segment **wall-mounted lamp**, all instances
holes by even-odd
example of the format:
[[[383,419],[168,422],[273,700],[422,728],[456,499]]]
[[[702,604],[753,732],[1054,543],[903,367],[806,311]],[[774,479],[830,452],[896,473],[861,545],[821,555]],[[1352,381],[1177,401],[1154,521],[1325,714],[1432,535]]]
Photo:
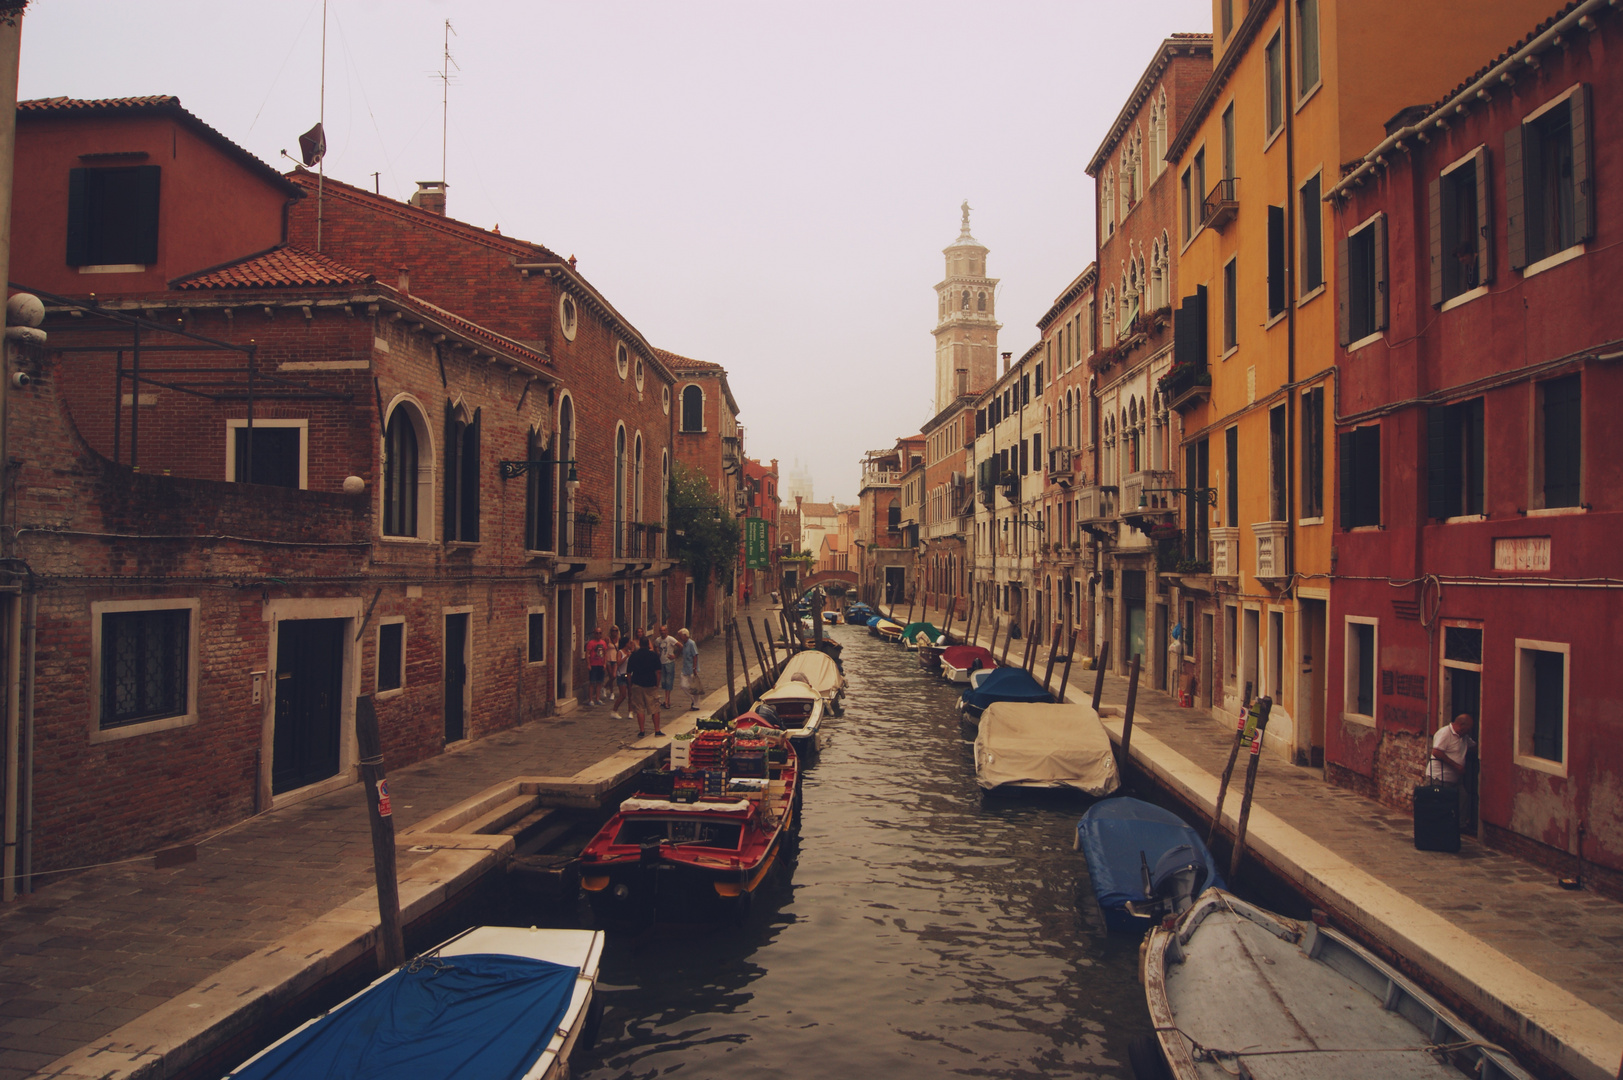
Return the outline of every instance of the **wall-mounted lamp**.
[[[568,465],[569,469],[566,478],[566,483],[578,483],[579,479],[575,459],[538,459],[511,461],[505,460],[500,462],[500,473],[504,480],[524,475],[532,467],[539,467],[553,465]]]

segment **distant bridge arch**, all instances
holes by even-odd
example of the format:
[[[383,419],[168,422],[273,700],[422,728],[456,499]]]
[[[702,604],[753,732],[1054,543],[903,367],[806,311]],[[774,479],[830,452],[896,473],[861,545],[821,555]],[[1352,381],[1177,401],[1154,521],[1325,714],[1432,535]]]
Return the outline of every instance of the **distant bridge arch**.
[[[858,583],[858,573],[847,570],[826,570],[810,575],[801,584],[801,591],[807,591],[819,585],[832,582],[839,582],[854,588]]]

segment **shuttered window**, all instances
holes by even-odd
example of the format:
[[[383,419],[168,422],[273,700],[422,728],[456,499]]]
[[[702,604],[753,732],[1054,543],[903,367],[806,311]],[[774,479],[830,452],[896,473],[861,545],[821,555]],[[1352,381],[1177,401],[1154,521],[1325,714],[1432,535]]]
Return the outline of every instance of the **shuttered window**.
[[[1198,286],[1194,295],[1184,297],[1174,316],[1174,357],[1176,366],[1187,366],[1196,370],[1206,370],[1208,366],[1206,343],[1207,333],[1207,291],[1205,286]]]
[[[1285,521],[1288,515],[1286,429],[1286,408],[1282,405],[1270,410],[1269,419],[1270,445],[1270,521]]]
[[[474,542],[479,540],[480,482],[480,442],[481,410],[475,410],[471,421],[465,421],[452,404],[446,403],[444,494],[444,540],[449,541]]]
[[[1339,341],[1344,345],[1355,343],[1387,328],[1386,222],[1384,214],[1379,214],[1338,243],[1338,277]]]
[[[1484,417],[1483,398],[1470,401],[1428,408],[1427,413],[1427,512],[1429,517],[1438,520],[1483,513],[1483,485]]]
[[[1301,485],[1301,515],[1305,518],[1319,518],[1323,516],[1324,468],[1324,387],[1318,386],[1303,393],[1301,401],[1302,474]]]
[[[539,464],[542,460],[557,459],[563,455],[553,451],[539,433],[531,431],[527,439],[529,467],[526,473],[526,549],[533,551],[554,551],[553,528],[556,516],[554,506],[555,483],[562,484],[567,476],[568,467],[554,460],[547,464]]]
[[[112,168],[79,168],[70,170],[66,261],[69,266],[150,265],[157,262],[159,200],[161,171],[159,166],[144,165]]]
[[[1268,261],[1267,276],[1268,298],[1268,315],[1272,317],[1284,311],[1287,303],[1286,274],[1286,227],[1284,206],[1267,206],[1267,251]]]
[[[1223,268],[1223,337],[1222,337],[1224,353],[1237,346],[1237,259],[1231,259]]]
[[[1593,235],[1594,205],[1591,180],[1590,93],[1588,85],[1579,83],[1567,97],[1505,133],[1505,157],[1507,208],[1507,248],[1512,269],[1521,269],[1586,240]]]
[[[1225,432],[1225,461],[1226,513],[1225,524],[1230,527],[1236,527],[1239,521],[1238,446],[1238,427],[1228,427]]]
[[[1301,237],[1300,294],[1305,295],[1324,285],[1323,248],[1323,236],[1320,175],[1316,174],[1301,186],[1299,200],[1300,204],[1299,217]]]
[[[1488,281],[1491,276],[1491,190],[1488,185],[1488,159],[1485,146],[1479,148],[1430,183],[1428,200],[1431,304],[1437,306]]]
[[[1542,495],[1544,508],[1580,505],[1581,457],[1581,375],[1574,374],[1538,384],[1541,399],[1542,453]]]
[[[1359,427],[1339,435],[1338,460],[1340,470],[1341,529],[1380,525],[1380,498],[1381,488],[1380,465],[1380,426]]]

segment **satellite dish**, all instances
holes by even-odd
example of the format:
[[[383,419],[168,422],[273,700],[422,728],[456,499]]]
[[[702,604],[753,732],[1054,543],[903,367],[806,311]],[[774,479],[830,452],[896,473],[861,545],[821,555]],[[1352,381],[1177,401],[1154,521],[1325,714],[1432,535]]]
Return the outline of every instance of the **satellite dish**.
[[[305,133],[299,136],[299,144],[303,163],[307,166],[315,166],[324,158],[327,148],[323,126],[320,122]]]

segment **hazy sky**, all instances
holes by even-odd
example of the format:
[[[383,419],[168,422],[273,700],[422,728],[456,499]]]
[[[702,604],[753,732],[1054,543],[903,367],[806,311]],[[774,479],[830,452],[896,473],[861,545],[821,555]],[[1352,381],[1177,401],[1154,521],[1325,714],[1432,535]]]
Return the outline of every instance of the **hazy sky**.
[[[578,256],[579,268],[654,345],[726,366],[752,457],[808,464],[818,499],[854,500],[860,454],[916,431],[932,415],[934,291],[965,200],[999,286],[1000,350],[1021,354],[1037,339],[1035,322],[1093,255],[1092,182],[1082,170],[1161,39],[1176,31],[1210,32],[1210,0],[1020,2],[773,3],[328,0],[326,80],[327,172],[402,197],[441,172],[441,59],[447,18],[453,23],[447,175],[451,216]],[[33,0],[24,19],[19,95],[92,98],[171,93],[200,118],[273,165],[319,117],[322,1]]]

